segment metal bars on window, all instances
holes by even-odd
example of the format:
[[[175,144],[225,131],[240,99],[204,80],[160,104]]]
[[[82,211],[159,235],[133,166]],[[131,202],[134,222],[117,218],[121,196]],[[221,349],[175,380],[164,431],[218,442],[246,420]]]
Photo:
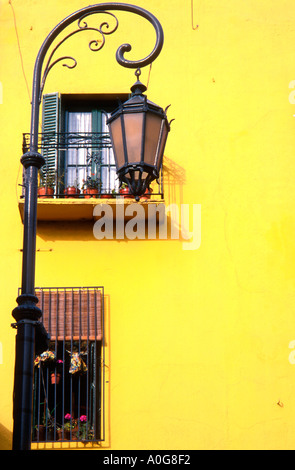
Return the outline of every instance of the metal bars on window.
[[[47,331],[51,337],[49,350],[42,353],[35,359],[34,387],[33,426],[32,442],[55,441],[81,441],[86,442],[103,441],[105,434],[105,370],[104,333],[104,294],[103,287],[87,287],[83,288],[36,288],[36,295],[39,299],[39,304],[42,311],[42,321]]]

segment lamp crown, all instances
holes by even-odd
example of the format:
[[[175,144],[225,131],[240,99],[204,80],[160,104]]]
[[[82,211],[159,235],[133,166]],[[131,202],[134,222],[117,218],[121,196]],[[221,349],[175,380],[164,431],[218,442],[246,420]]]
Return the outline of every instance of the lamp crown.
[[[135,73],[137,80],[131,88],[132,94],[135,95],[140,95],[147,90],[147,88],[139,79],[140,74],[141,76],[141,70],[138,68]]]

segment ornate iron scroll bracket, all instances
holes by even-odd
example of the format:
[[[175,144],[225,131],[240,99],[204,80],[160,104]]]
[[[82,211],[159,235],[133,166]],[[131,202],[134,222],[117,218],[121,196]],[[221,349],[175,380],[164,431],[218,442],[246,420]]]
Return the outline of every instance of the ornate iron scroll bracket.
[[[105,21],[100,24],[99,27],[90,27],[86,21],[82,21],[90,15],[86,14],[80,17],[77,24],[79,29],[74,30],[62,39],[54,48],[50,54],[46,65],[44,69],[41,85],[40,91],[39,104],[41,101],[42,95],[47,76],[54,65],[55,65],[59,62],[66,60],[71,60],[72,64],[63,63],[62,65],[66,67],[71,69],[76,67],[77,61],[74,57],[70,56],[63,56],[53,61],[52,60],[54,55],[60,46],[68,39],[78,33],[84,31],[93,31],[99,34],[101,38],[101,42],[96,39],[89,42],[88,46],[91,51],[95,52],[101,50],[105,44],[105,36],[114,33],[117,29],[119,24],[117,19],[115,15],[109,12],[105,11],[99,11],[90,14],[100,13],[113,17],[115,21],[115,25],[112,29],[108,30],[110,28],[109,23]],[[103,30],[104,27],[107,30]]]
[[[156,32],[156,43],[151,53],[146,57],[137,61],[125,59],[125,54],[133,49],[130,44],[123,44],[117,49],[116,56],[117,62],[122,66],[128,68],[134,68],[145,67],[154,61],[160,53],[163,46],[164,35],[162,27],[157,18],[148,11],[133,5],[122,3],[100,3],[102,4],[91,5],[73,13],[60,22],[49,34],[43,43],[36,58],[33,81],[32,104],[31,127],[31,138],[30,147],[31,151],[36,151],[38,139],[39,107],[46,80],[51,69],[58,63],[64,61],[63,66],[70,68],[76,67],[77,63],[75,58],[67,55],[54,59],[54,55],[57,50],[67,39],[76,34],[83,31],[93,31],[99,34],[102,40],[100,43],[97,39],[90,41],[89,45],[90,51],[96,51],[101,50],[105,43],[105,36],[111,34],[117,30],[118,26],[118,21],[115,15],[109,12],[114,10],[119,11],[127,11],[138,15],[148,20],[153,26]],[[97,27],[90,27],[85,20],[88,17],[98,13],[103,13],[109,15],[115,19],[115,26],[111,29],[108,22],[104,21]],[[53,42],[61,32],[77,20],[77,28],[62,39],[53,49],[49,56],[42,75],[43,63],[46,55]],[[70,65],[67,61],[71,61]]]

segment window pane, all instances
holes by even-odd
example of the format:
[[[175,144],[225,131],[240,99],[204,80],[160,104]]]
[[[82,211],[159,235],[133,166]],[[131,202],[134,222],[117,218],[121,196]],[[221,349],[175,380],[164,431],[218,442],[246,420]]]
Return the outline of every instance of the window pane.
[[[141,149],[143,130],[143,125],[144,113],[135,113],[133,114],[128,114],[124,115],[124,121],[125,129],[126,141],[128,156],[128,163],[136,162],[140,162],[142,155],[142,147]]]
[[[110,123],[110,130],[112,134],[112,138],[113,142],[116,142],[116,155],[118,167],[121,168],[125,163],[125,155],[123,142],[122,137],[122,133],[121,118],[116,119]]]
[[[77,148],[69,148],[66,154],[66,165],[67,169],[66,182],[66,186],[70,186],[76,184],[81,188],[83,184],[83,180],[87,179],[87,148],[79,148],[81,140],[82,138],[84,141],[84,145],[90,142],[90,136],[84,133],[91,133],[92,129],[92,112],[68,112],[67,131],[69,133],[77,134],[68,137],[68,144]]]
[[[155,158],[157,154],[157,151],[160,133],[162,118],[152,113],[147,113],[146,118],[146,123],[145,144],[144,157],[145,163],[151,165],[155,165]]]

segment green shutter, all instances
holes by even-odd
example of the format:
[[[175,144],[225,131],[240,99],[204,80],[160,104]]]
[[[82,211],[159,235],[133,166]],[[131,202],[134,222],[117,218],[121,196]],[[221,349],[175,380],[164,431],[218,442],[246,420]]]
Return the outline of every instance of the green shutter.
[[[96,149],[92,151],[91,174],[93,175],[101,181],[101,149]],[[101,110],[99,110],[95,108],[96,109],[92,109],[92,132],[97,133],[101,133],[102,131],[102,114]],[[95,148],[98,144],[94,144]]]
[[[42,153],[44,157],[46,162],[43,168],[42,167],[42,172],[45,177],[48,172],[52,173],[57,172],[58,166],[58,153],[57,146],[58,142],[59,120],[59,97],[58,93],[52,93],[50,94],[45,94],[43,97],[42,122]]]

